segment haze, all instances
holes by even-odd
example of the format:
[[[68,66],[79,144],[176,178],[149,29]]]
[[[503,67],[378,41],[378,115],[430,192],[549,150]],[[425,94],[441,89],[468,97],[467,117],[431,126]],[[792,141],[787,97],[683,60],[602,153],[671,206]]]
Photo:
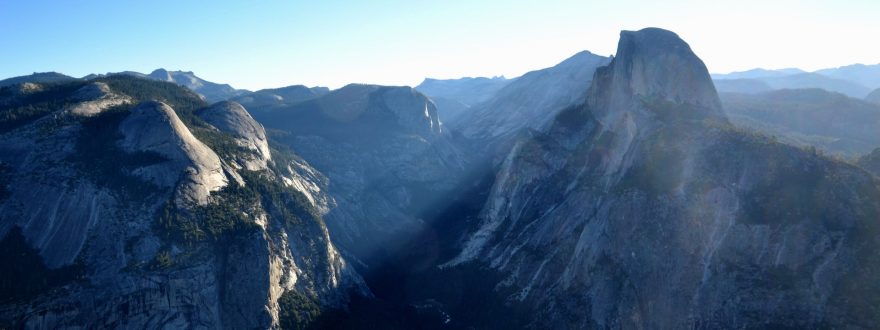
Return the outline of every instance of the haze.
[[[880,45],[871,37],[880,34],[880,25],[874,24],[880,11],[880,1],[738,1],[716,2],[694,1],[616,1],[612,3],[589,1],[472,1],[416,3],[409,1],[272,1],[250,2],[216,1],[204,3],[173,1],[126,2],[108,1],[0,1],[0,7],[0,77],[29,74],[35,71],[56,71],[75,76],[125,70],[148,72],[160,67],[172,70],[190,70],[211,81],[227,82],[238,88],[256,89],[301,84],[337,87],[353,82],[393,85],[417,85],[424,77],[451,78],[466,76],[518,76],[528,71],[552,65],[583,49],[605,56],[614,53],[619,30],[656,26],[674,30],[689,43],[713,73],[762,68],[797,67],[808,70],[859,63],[872,64],[880,62]]]

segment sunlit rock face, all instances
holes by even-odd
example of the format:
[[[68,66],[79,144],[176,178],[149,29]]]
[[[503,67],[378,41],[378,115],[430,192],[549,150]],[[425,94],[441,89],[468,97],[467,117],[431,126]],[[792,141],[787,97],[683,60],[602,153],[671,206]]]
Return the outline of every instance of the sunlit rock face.
[[[238,146],[250,151],[247,155],[240,155],[240,166],[253,171],[266,169],[271,156],[265,130],[262,125],[256,122],[242,105],[235,102],[227,101],[223,101],[195,113],[201,118],[221,131],[229,134],[235,137]]]
[[[607,116],[613,116],[619,113],[635,111],[648,105],[670,103],[676,105],[688,105],[669,108],[670,113],[661,113],[660,115],[678,118],[705,117],[723,118],[720,101],[704,64],[678,36],[671,32],[659,29],[646,29],[637,32],[627,31],[621,32],[617,55],[611,65],[598,69],[587,97],[589,105],[600,120]]]
[[[221,167],[221,162],[216,153],[195,137],[177,116],[173,109],[166,104],[154,101],[139,104],[120,125],[119,131],[124,137],[119,143],[123,149],[130,152],[154,152],[169,159],[168,161],[136,169],[136,174],[160,186],[169,187],[177,186],[180,181],[180,201],[205,204],[210,193],[223,187],[229,182]],[[181,177],[181,172],[186,174]]]
[[[102,112],[112,107],[130,103],[132,102],[130,98],[126,96],[117,94],[112,92],[107,84],[99,82],[93,82],[83,87],[76,91],[73,97],[81,102],[71,107],[68,111],[74,115],[83,116],[93,116]]]
[[[320,215],[336,204],[323,190],[326,179],[306,162],[291,154],[280,154],[284,162],[271,157],[262,129],[244,109],[231,103],[210,107],[185,88],[125,77],[117,89],[110,81],[48,85],[34,91],[58,104],[43,116],[0,132],[0,245],[4,250],[3,258],[25,273],[9,271],[1,273],[0,327],[35,329],[74,328],[278,328],[290,307],[278,303],[284,294],[295,293],[307,298],[301,304],[323,309],[343,307],[351,293],[370,295],[361,278],[337,250]],[[109,96],[140,102],[136,106],[125,103],[85,115],[69,111],[85,102],[104,100]],[[239,161],[234,152],[211,146],[238,146],[263,160],[255,171],[225,165]],[[18,95],[0,95],[0,104],[17,106],[26,101]],[[232,229],[223,225],[230,217],[236,220]],[[202,114],[209,124],[198,121],[194,113]],[[205,237],[213,232],[219,235],[214,240]],[[237,204],[231,212],[223,206]],[[278,211],[283,201],[287,212]],[[158,89],[167,94],[152,95]],[[134,94],[148,99],[135,100]]]
[[[609,66],[598,69],[584,105],[561,112],[546,130],[520,139],[504,159],[481,215],[481,223],[446,267],[475,262],[494,268],[506,276],[497,289],[513,293],[508,300],[534,311],[530,326],[573,328],[705,328],[793,327],[797,328],[854,326],[867,328],[879,321],[872,300],[880,294],[877,241],[880,192],[876,180],[858,168],[733,129],[724,117],[705,66],[674,33],[658,29],[622,32],[617,55]]]

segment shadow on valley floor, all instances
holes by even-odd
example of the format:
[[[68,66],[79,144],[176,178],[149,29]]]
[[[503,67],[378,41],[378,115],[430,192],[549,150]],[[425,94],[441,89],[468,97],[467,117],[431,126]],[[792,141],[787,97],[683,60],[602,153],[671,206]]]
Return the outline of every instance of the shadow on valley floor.
[[[478,224],[478,215],[494,182],[494,172],[483,166],[451,195],[457,197],[429,208],[421,215],[427,224],[426,229],[394,251],[385,251],[370,264],[375,267],[360,270],[376,298],[354,297],[347,310],[326,311],[314,325],[314,328],[329,329],[502,329],[521,328],[528,320],[522,319],[515,306],[509,306],[505,300],[513,292],[496,291],[496,286],[502,279],[497,272],[479,264],[471,263],[449,268],[437,267],[456,255],[464,234]]]

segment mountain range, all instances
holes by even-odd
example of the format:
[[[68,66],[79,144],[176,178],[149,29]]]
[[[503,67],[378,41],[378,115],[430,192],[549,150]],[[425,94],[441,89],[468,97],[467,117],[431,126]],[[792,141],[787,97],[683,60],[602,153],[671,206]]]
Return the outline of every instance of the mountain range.
[[[582,51],[556,65],[514,78],[427,79],[416,87],[351,84],[335,90],[298,85],[250,92],[203,80],[190,72],[157,70],[149,74],[124,72],[74,78],[53,72],[0,80],[0,257],[13,268],[0,274],[0,328],[381,328],[385,329],[542,328],[873,328],[880,323],[880,222],[880,141],[876,136],[880,113],[871,90],[878,88],[874,66],[854,66],[808,73],[797,70],[761,70],[713,76],[684,40],[666,29],[621,31],[616,54],[610,58]]]
[[[818,88],[840,93],[856,98],[863,99],[873,90],[880,88],[880,64],[872,65],[857,64],[841,67],[818,70],[814,72],[808,72],[793,68],[776,70],[756,69],[740,72],[736,72],[725,74],[712,74],[713,79],[720,92],[754,93],[782,89],[793,89]]]

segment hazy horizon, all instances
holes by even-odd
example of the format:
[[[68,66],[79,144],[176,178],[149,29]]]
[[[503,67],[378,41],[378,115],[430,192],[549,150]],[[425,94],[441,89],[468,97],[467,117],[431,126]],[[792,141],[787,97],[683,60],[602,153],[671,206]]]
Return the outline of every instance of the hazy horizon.
[[[772,4],[755,1],[704,4],[696,1],[679,1],[656,4],[645,1],[629,1],[603,4],[562,1],[535,3],[517,1],[416,5],[399,0],[366,3],[278,1],[254,3],[215,2],[208,5],[162,1],[128,4],[100,1],[91,3],[31,1],[26,3],[0,2],[0,41],[14,51],[1,54],[0,78],[54,71],[78,77],[93,73],[132,71],[148,73],[155,69],[192,71],[203,79],[252,90],[299,84],[337,88],[349,83],[415,86],[425,78],[447,79],[502,76],[513,78],[533,70],[552,66],[583,49],[604,56],[613,55],[619,31],[655,27],[672,30],[686,40],[714,74],[762,68],[767,69],[798,68],[809,71],[855,64],[877,64],[880,45],[865,41],[863,36],[880,33],[871,14],[880,11],[880,3],[856,0],[843,4],[821,1],[782,1]],[[11,33],[26,28],[28,33]]]

